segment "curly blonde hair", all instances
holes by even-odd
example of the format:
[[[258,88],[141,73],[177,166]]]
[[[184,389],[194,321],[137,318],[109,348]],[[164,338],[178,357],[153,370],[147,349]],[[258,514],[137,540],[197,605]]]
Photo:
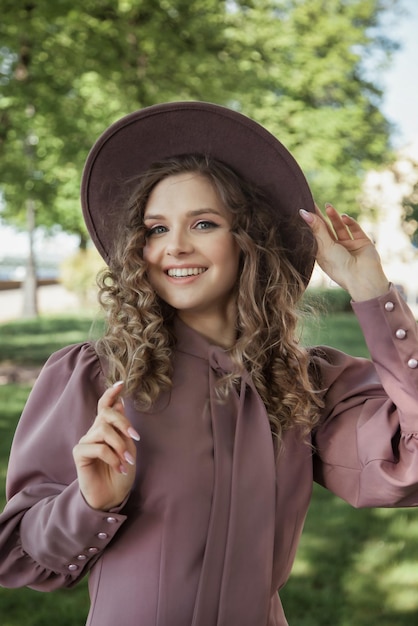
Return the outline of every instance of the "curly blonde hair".
[[[280,443],[284,431],[294,426],[299,426],[306,436],[318,422],[321,404],[317,390],[318,384],[309,354],[299,343],[297,306],[305,288],[303,280],[290,261],[283,244],[286,239],[286,231],[291,228],[308,228],[301,220],[292,225],[287,217],[280,225],[277,214],[258,190],[245,182],[224,164],[203,155],[187,155],[168,159],[154,165],[139,179],[127,208],[129,216],[118,235],[111,264],[99,276],[99,299],[106,314],[106,332],[96,345],[99,356],[105,356],[108,364],[108,383],[124,379],[126,392],[133,395],[141,409],[150,408],[160,393],[171,386],[172,352],[176,342],[171,325],[176,312],[155,293],[147,278],[147,268],[143,256],[146,234],[143,218],[148,199],[155,186],[164,178],[186,172],[197,173],[211,181],[231,215],[231,229],[241,251],[237,290],[237,340],[229,352],[238,372],[245,368],[250,374],[267,410],[273,435]],[[219,396],[227,394],[240,376],[231,373],[220,381]],[[298,250],[292,250],[291,255],[298,255]]]

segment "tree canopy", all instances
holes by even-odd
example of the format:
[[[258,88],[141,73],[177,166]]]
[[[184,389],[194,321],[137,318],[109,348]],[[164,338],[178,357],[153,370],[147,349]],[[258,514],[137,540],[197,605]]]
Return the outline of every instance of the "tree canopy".
[[[25,202],[29,196],[36,205],[37,224],[49,227],[57,226],[86,238],[79,205],[79,181],[85,158],[93,142],[109,124],[126,113],[157,102],[192,99],[210,101],[234,107],[265,125],[291,150],[303,168],[318,202],[333,201],[341,210],[353,213],[364,171],[383,162],[389,151],[390,126],[380,110],[382,94],[377,78],[396,46],[385,34],[381,20],[391,14],[400,2],[394,0],[85,0],[2,0],[0,31],[0,186],[5,202],[3,217],[10,222],[23,223]]]

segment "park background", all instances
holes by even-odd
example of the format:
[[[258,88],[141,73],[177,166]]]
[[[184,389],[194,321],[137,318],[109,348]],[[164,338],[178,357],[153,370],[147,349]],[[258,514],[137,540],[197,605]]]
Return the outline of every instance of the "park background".
[[[159,0],[16,1],[0,0],[0,268],[6,266],[23,289],[0,291],[0,483],[4,489],[8,453],[16,422],[41,364],[51,352],[68,343],[85,340],[100,331],[101,319],[95,304],[94,274],[98,263],[81,220],[78,189],[83,162],[95,139],[109,123],[136,108],[168,100],[208,100],[234,107],[263,123],[289,147],[302,166],[317,198],[334,201],[338,208],[358,216],[373,234],[391,278],[416,305],[416,249],[418,158],[418,93],[416,87],[418,5],[412,0],[284,0],[269,1]],[[291,579],[281,594],[290,623],[297,626],[405,626],[418,621],[418,523],[415,509],[356,511],[317,487]],[[0,622],[2,626],[82,626],[89,606],[84,583],[76,590],[42,594],[29,590],[0,590]],[[323,305],[316,320],[305,323],[305,343],[326,343],[365,357],[368,353],[346,297],[316,273],[307,299]],[[409,268],[412,278],[405,283]]]

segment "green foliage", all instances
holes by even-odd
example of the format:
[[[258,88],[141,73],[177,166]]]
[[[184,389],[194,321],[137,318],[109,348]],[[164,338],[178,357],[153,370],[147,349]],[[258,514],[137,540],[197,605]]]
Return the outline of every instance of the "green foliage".
[[[271,129],[293,153],[305,172],[318,202],[334,200],[341,209],[355,215],[359,211],[355,205],[364,173],[373,164],[382,163],[387,155],[388,124],[380,110],[381,92],[376,79],[385,63],[396,47],[379,28],[381,16],[396,6],[396,2],[383,3],[378,0],[343,2],[339,0],[285,0],[276,2],[266,1],[248,3],[249,9],[241,15],[240,29],[231,33],[237,44],[237,63],[241,79],[247,87],[239,101],[243,109]],[[240,43],[244,39],[252,53],[253,63],[242,53]],[[258,89],[254,89],[254,73],[259,83]]]
[[[409,235],[414,246],[418,248],[418,163],[413,163],[417,180],[408,196],[403,198],[403,202],[402,202],[404,211],[405,227],[408,234]]]
[[[418,598],[416,592],[418,581],[418,572],[416,566],[418,558],[418,524],[415,509],[372,509],[356,510],[319,486],[315,486],[314,493],[297,557],[290,580],[280,594],[290,623],[299,626],[408,626],[418,620]]]
[[[88,317],[61,317],[41,317],[31,320],[22,320],[0,324],[0,362],[7,361],[22,365],[42,365],[52,353],[64,346],[96,338],[102,331],[104,322],[99,318],[93,321]]]
[[[0,589],[0,600],[2,615],[2,626],[50,626],[54,624],[61,626],[85,626],[89,605],[89,601],[86,580],[74,589],[57,590],[50,594],[45,594],[29,589],[12,590],[8,589]]]
[[[369,357],[369,353],[357,319],[352,313],[335,313],[330,315],[324,314],[325,315],[318,314],[314,317],[310,317],[304,322],[303,327],[302,343],[307,346],[321,345],[325,345],[337,347],[347,353],[356,356]]]
[[[347,291],[338,287],[334,288],[308,287],[304,295],[303,300],[304,306],[312,308],[320,313],[352,312],[351,303],[351,298]]]
[[[328,0],[235,0],[117,0],[65,0],[47,1],[3,0],[0,27],[0,187],[6,201],[5,219],[23,225],[25,204],[29,196],[35,201],[38,225],[59,225],[65,230],[86,237],[78,200],[80,174],[89,148],[107,125],[132,110],[158,102],[185,99],[208,100],[235,107],[264,123],[292,150],[306,172],[315,194],[320,200],[336,200],[339,209],[355,213],[353,207],[364,171],[372,164],[382,161],[387,151],[389,127],[379,108],[382,94],[375,78],[395,47],[380,26],[381,20],[396,8],[399,0]]]
[[[83,307],[91,305],[97,301],[97,292],[96,277],[99,271],[104,268],[104,262],[95,248],[91,247],[87,249],[81,249],[76,253],[65,260],[61,266],[60,271],[60,281],[68,290],[77,294]]]

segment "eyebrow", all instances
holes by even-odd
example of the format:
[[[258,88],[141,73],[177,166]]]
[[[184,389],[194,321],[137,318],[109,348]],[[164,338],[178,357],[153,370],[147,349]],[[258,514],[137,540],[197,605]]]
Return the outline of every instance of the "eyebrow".
[[[220,217],[224,217],[220,212],[213,209],[207,208],[201,208],[203,209],[198,209],[187,212],[186,217],[194,217],[202,215],[211,214],[216,215]],[[151,220],[157,220],[166,219],[166,216],[159,214],[154,214],[150,215],[144,215],[144,221]]]

